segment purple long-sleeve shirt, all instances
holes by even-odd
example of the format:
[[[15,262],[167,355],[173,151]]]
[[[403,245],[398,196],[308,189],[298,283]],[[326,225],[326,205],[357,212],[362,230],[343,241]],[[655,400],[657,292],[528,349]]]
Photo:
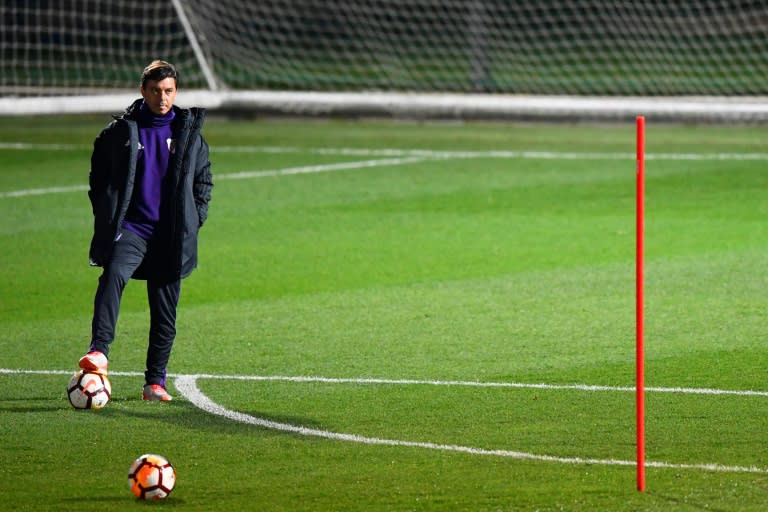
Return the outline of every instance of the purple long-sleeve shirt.
[[[139,142],[141,146],[139,152],[134,187],[130,204],[123,223],[123,228],[127,229],[147,240],[151,238],[160,219],[161,203],[167,195],[165,188],[165,180],[170,156],[174,149],[172,135],[171,125],[176,113],[172,110],[164,116],[154,114],[143,102],[138,115]]]

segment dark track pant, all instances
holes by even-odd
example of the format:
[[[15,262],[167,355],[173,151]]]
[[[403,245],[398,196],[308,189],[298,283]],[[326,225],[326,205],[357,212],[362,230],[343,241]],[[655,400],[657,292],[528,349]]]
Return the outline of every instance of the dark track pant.
[[[92,323],[92,339],[90,349],[99,351],[108,356],[110,345],[115,337],[115,332],[123,290],[134,272],[148,255],[149,242],[130,231],[124,230],[122,237],[115,243],[110,261],[105,266],[99,281],[94,302],[94,311]],[[180,280],[166,281],[149,279],[146,284],[150,313],[149,341],[147,350],[145,378],[147,384],[160,384],[165,387],[166,371],[176,333],[176,313],[180,292]]]

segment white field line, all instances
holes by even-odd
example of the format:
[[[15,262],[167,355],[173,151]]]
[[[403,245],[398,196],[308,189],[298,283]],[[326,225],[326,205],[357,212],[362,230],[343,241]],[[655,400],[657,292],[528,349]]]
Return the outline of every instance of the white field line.
[[[286,146],[218,146],[210,149],[212,152],[233,153],[304,153],[324,155],[365,156],[385,156],[394,157],[417,156],[429,159],[472,158],[529,159],[571,160],[576,159],[599,160],[635,160],[635,153],[603,152],[569,152],[526,150],[504,150],[470,151],[384,148],[380,149],[360,148],[302,148]],[[645,159],[650,160],[735,161],[768,161],[768,153],[647,153]]]
[[[413,441],[397,440],[333,432],[273,421],[230,410],[212,401],[197,388],[198,376],[178,376],[175,380],[175,386],[180,393],[195,406],[204,411],[234,421],[274,430],[312,437],[363,444],[427,449],[463,453],[472,455],[493,456],[525,460],[575,465],[592,465],[635,466],[638,462],[629,460],[605,459],[554,456],[500,449],[488,449],[465,446]],[[646,461],[646,467],[661,468],[703,470],[716,472],[768,474],[768,469],[753,467],[730,466],[713,463],[699,464],[677,464],[653,461]]]
[[[634,387],[611,386],[580,384],[561,384],[469,381],[443,380],[393,379],[369,378],[336,378],[316,376],[263,376],[227,375],[198,374],[194,377],[217,380],[276,381],[303,383],[354,384],[387,385],[420,385],[464,387],[559,390],[565,390],[589,392],[636,392]],[[687,394],[696,395],[726,395],[764,397],[768,397],[768,391],[744,390],[731,390],[704,388],[661,387],[646,387],[646,392],[653,393]],[[183,378],[188,375],[176,375]]]
[[[376,385],[397,385],[463,387],[494,388],[578,391],[585,392],[636,392],[636,387],[581,384],[577,383],[571,384],[525,383],[517,382],[495,382],[444,380],[366,378],[343,378],[316,376],[252,375],[192,374],[183,374],[169,373],[169,377],[174,378],[193,377],[197,379],[276,382]],[[646,393],[657,393],[695,395],[708,395],[758,397],[768,398],[768,391],[754,390],[736,390],[708,388],[674,387],[645,387]],[[71,375],[74,370],[37,370],[0,368],[0,375],[7,374]],[[110,372],[110,375],[128,377],[144,376],[142,372]]]
[[[578,384],[571,385],[437,380],[359,378],[332,378],[312,376],[261,376],[194,374],[169,374],[179,392],[191,403],[203,411],[242,423],[301,435],[362,444],[419,448],[464,453],[474,455],[494,456],[536,461],[578,465],[596,465],[635,466],[637,461],[553,456],[509,450],[480,448],[456,445],[387,439],[326,431],[271,421],[224,408],[211,400],[198,389],[196,380],[204,379],[255,381],[278,381],[302,383],[334,383],[349,384],[457,386],[555,390],[571,390],[589,392],[631,392],[635,388]],[[715,472],[768,474],[768,469],[750,466],[731,466],[714,463],[692,464],[679,464],[657,461],[646,461],[646,467],[657,468],[702,470]],[[724,390],[703,388],[650,387],[645,390],[649,392],[710,395],[768,396],[768,392],[758,391]],[[73,370],[31,370],[0,368],[0,375],[36,374],[41,375],[71,375]],[[112,376],[141,377],[144,373],[136,372],[110,372]]]
[[[9,150],[29,150],[52,151],[61,151],[78,150],[91,149],[92,146],[80,144],[63,144],[53,143],[49,144],[41,143],[15,142],[0,142],[0,149]]]
[[[314,165],[290,167],[272,170],[250,171],[216,174],[213,181],[248,179],[278,176],[316,173],[377,167],[402,165],[427,160],[425,157],[414,156],[410,157],[381,159]],[[0,192],[0,199],[41,195],[85,191],[89,189],[88,185],[74,185],[76,186],[53,187]]]
[[[211,153],[303,153],[325,155],[405,157],[418,156],[424,158],[489,158],[570,160],[575,159],[610,160],[631,160],[635,158],[635,153],[569,152],[525,150],[457,151],[424,149],[392,148],[309,148],[290,146],[211,146]],[[725,160],[768,161],[768,153],[646,153],[646,160],[673,160],[716,161]],[[51,151],[74,150],[90,150],[93,146],[78,144],[50,144],[19,142],[0,142],[0,149],[13,150],[34,150]]]
[[[378,157],[390,157],[381,159],[292,167],[270,170],[236,172],[232,173],[215,173],[215,180],[251,179],[276,176],[304,174],[407,164],[425,160],[444,159],[470,159],[487,158],[572,160],[579,159],[602,160],[632,160],[635,155],[628,153],[591,153],[535,151],[524,150],[516,151],[507,150],[487,151],[452,151],[413,149],[320,148],[311,149],[292,147],[268,146],[224,146],[216,148],[212,148],[212,152],[271,153],[307,153],[311,154]],[[724,153],[702,154],[686,153],[680,154],[668,153],[646,154],[646,160],[720,161],[768,161],[768,153]],[[63,193],[81,192],[88,190],[88,185],[73,185],[0,192],[0,199]],[[0,149],[37,150],[57,151],[62,150],[83,149],[87,147],[73,144],[38,144],[19,142],[0,143]]]
[[[417,157],[392,158],[381,159],[313,165],[283,168],[274,170],[254,171],[247,171],[232,173],[216,174],[215,180],[227,180],[246,179],[288,175],[307,174],[333,171],[357,169],[387,166],[392,166],[408,164],[423,161],[427,159],[426,157]]]
[[[18,190],[14,191],[0,192],[0,199],[5,198],[11,198],[53,194],[79,192],[86,191],[89,189],[89,185],[74,185],[72,186],[65,186]]]

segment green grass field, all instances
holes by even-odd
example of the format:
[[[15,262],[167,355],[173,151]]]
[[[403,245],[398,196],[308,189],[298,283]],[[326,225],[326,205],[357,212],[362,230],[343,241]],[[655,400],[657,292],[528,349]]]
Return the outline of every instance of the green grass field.
[[[129,283],[111,356],[113,400],[103,411],[74,411],[63,388],[89,342],[91,304],[99,272],[86,264],[92,219],[86,193],[90,146],[108,116],[0,119],[0,510],[100,511],[135,510],[126,479],[130,461],[146,451],[167,455],[178,471],[178,486],[161,507],[183,510],[384,511],[633,511],[764,510],[768,501],[768,330],[765,322],[768,282],[768,154],[762,127],[659,126],[647,121],[646,280],[647,492],[635,490],[634,346],[635,176],[634,125],[479,124],[293,120],[229,121],[212,117],[205,128],[216,182],[209,220],[201,233],[200,267],[183,285],[170,389],[177,399],[168,405],[140,401],[148,315],[142,281]]]

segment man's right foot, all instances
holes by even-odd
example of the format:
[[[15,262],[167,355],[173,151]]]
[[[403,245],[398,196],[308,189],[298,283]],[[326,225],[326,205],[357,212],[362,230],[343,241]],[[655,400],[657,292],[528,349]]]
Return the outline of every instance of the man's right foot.
[[[108,371],[108,359],[103,353],[96,351],[90,351],[79,360],[79,367],[85,371],[107,375]]]

